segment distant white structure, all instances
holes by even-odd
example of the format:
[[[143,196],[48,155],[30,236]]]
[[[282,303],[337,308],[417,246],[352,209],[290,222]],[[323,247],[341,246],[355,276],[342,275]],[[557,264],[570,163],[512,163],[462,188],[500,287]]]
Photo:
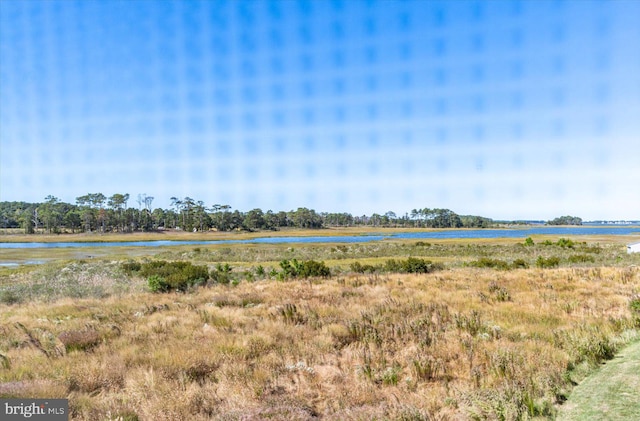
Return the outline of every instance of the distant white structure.
[[[636,253],[640,252],[640,242],[636,243],[628,244],[627,247],[627,253],[631,254],[632,253]]]

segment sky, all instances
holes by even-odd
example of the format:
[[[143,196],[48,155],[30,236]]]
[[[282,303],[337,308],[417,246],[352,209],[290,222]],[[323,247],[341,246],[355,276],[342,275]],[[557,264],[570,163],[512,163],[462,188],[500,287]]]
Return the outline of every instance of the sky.
[[[473,214],[499,219],[547,219],[571,214],[587,219],[640,219],[640,1],[541,0],[505,1],[213,0],[208,1],[112,0],[0,0],[0,201],[40,202],[50,194],[70,203],[86,193],[129,193],[133,199],[143,193],[154,197],[153,207],[169,207],[171,197],[191,197],[208,205],[227,204],[244,212],[254,208],[278,211],[308,207],[320,212],[347,212],[357,215],[393,211],[400,215],[417,208],[449,208],[460,214]]]

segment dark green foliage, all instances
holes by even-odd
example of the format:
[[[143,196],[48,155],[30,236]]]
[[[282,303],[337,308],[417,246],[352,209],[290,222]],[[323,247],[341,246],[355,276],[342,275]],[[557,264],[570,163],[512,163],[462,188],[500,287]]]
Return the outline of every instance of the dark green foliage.
[[[582,225],[582,220],[580,217],[570,216],[563,216],[556,218],[547,222],[547,225]]]
[[[359,273],[375,273],[380,272],[403,273],[430,273],[445,268],[442,264],[430,262],[432,261],[419,258],[410,257],[405,260],[388,259],[384,265],[372,265],[355,262],[350,265],[350,269],[354,272]]]
[[[573,240],[565,238],[560,238],[557,242],[553,242],[549,240],[545,240],[542,244],[542,245],[547,246],[558,246],[564,248],[573,248],[578,244],[573,241]]]
[[[560,238],[557,242],[556,244],[561,247],[566,248],[574,248],[574,247],[576,243],[571,240],[571,239],[564,238]]]
[[[527,237],[525,240],[524,245],[527,246],[534,246],[535,243],[531,237]]]
[[[233,268],[227,263],[224,264],[218,263],[215,268],[211,271],[210,276],[213,282],[221,284],[229,284],[232,280],[231,273]]]
[[[468,228],[487,228],[493,225],[495,223],[492,219],[479,216],[465,215],[461,215],[460,218],[463,227]]]
[[[289,260],[285,259],[280,262],[280,266],[282,269],[282,273],[280,274],[280,278],[296,278],[303,277],[301,278],[318,277],[328,277],[331,275],[330,270],[323,261],[318,262],[313,260],[303,261],[299,261],[296,259]]]
[[[353,263],[350,266],[351,271],[357,273],[374,273],[379,271],[382,270],[382,266],[376,266],[368,264],[364,264],[364,265],[357,261]]]
[[[301,267],[299,272],[299,276],[306,278],[311,277],[329,277],[331,273],[330,274],[330,269],[326,266],[324,262],[320,262],[312,260],[308,260],[310,261],[302,262]]]
[[[388,259],[385,263],[384,269],[389,272],[402,273],[430,273],[444,268],[440,263],[434,263],[428,260],[410,257],[405,260]]]
[[[554,256],[547,258],[545,258],[541,256],[540,255],[536,261],[536,266],[540,268],[553,268],[559,266],[560,262],[559,258]]]
[[[279,264],[283,271],[279,274],[281,278],[297,277],[299,264],[296,258],[291,261],[287,259],[283,259]]]
[[[137,262],[125,262],[121,264],[121,267],[125,274],[129,276],[134,275],[132,274],[137,273],[141,270],[142,266],[141,263]]]
[[[399,273],[403,271],[401,262],[395,259],[390,259],[385,262],[384,268],[386,272],[394,272]]]
[[[170,197],[171,207],[166,209],[152,207],[154,196],[138,195],[138,208],[126,206],[131,196],[127,193],[116,193],[109,197],[101,193],[90,193],[76,198],[76,204],[66,203],[51,195],[47,196],[43,203],[9,202],[0,202],[0,218],[3,222],[3,228],[23,228],[28,235],[37,232],[61,233],[81,231],[88,232],[116,232],[153,231],[161,229],[179,229],[186,232],[194,231],[205,232],[213,228],[219,231],[248,230],[275,230],[287,227],[294,227],[306,229],[318,229],[331,226],[360,226],[458,228],[486,228],[494,225],[493,219],[472,215],[459,215],[449,209],[413,209],[410,215],[400,216],[391,211],[381,215],[375,213],[369,216],[354,216],[348,213],[317,213],[314,209],[300,208],[294,211],[264,212],[258,208],[245,212],[234,210],[228,205],[215,204],[209,209],[202,201],[187,197]],[[193,253],[198,254],[202,251],[196,246]]]
[[[184,291],[193,286],[206,283],[209,278],[208,268],[203,265],[194,265],[189,262],[180,262],[152,261],[141,265],[139,275],[148,279],[150,289],[155,292],[168,292],[173,290]]]

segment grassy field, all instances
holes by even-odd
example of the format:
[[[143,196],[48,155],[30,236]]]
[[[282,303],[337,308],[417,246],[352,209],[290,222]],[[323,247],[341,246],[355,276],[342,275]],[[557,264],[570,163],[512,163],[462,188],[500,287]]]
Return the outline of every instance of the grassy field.
[[[48,264],[0,270],[0,397],[68,397],[73,420],[119,419],[123,420],[298,419],[506,419],[554,418],[574,386],[627,344],[640,338],[640,256],[626,254],[620,240],[587,241],[579,237],[570,242],[553,238],[534,238],[535,246],[526,246],[516,240],[383,241],[372,243],[184,246],[150,250],[135,256],[123,249],[102,258],[81,259],[65,256]],[[189,262],[215,271],[219,264],[230,264],[229,278],[223,283],[210,280],[185,292],[151,293],[146,278],[126,268],[158,260]],[[329,278],[283,277],[283,261],[324,261],[331,271]],[[430,273],[396,273],[389,269],[388,259],[400,261],[409,257],[435,262]],[[355,264],[368,268],[358,273]]]
[[[574,389],[569,399],[560,412],[557,419],[565,421],[596,419],[615,421],[640,420],[640,371],[640,340],[623,349],[619,355]]]

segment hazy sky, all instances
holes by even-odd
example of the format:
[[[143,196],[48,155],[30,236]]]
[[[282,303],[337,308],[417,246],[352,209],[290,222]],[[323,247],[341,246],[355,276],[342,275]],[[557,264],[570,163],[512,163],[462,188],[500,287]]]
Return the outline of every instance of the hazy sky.
[[[168,207],[171,195],[230,205],[235,209],[291,210],[303,206],[322,211],[346,211],[354,214],[393,211],[401,215],[414,208],[436,207],[501,219],[546,219],[570,213],[587,219],[640,218],[640,0],[593,1],[329,1],[220,1],[0,0],[0,200],[42,201],[50,193],[69,203],[89,192],[147,194],[155,197],[154,206]]]

